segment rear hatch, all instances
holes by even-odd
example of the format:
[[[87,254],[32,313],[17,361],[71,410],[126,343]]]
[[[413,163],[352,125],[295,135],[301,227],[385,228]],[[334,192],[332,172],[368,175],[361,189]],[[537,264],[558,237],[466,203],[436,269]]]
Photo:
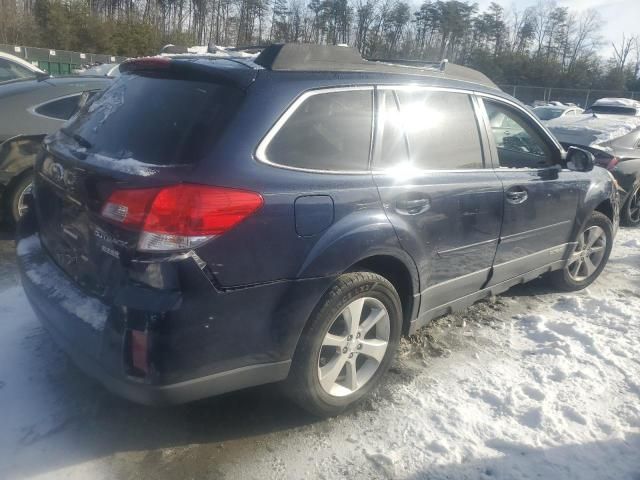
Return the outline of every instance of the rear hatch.
[[[235,84],[209,65],[205,68],[196,62],[179,62],[161,59],[154,62],[134,62],[110,88],[85,107],[59,132],[46,140],[44,153],[37,161],[35,205],[40,227],[42,243],[56,263],[83,288],[101,297],[110,297],[124,278],[126,267],[134,256],[139,255],[138,246],[141,234],[137,224],[123,221],[122,212],[127,217],[127,205],[113,204],[112,200],[123,192],[135,192],[140,209],[146,209],[157,193],[167,186],[180,185],[221,136],[243,97],[242,85]],[[134,204],[129,204],[128,220],[132,219]]]

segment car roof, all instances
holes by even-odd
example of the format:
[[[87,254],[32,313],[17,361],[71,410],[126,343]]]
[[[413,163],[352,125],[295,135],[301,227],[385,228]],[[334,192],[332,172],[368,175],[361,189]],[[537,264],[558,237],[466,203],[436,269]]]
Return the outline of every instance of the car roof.
[[[253,62],[258,65],[272,71],[324,72],[331,74],[344,72],[377,74],[381,76],[388,74],[410,76],[423,76],[456,80],[471,83],[498,90],[498,86],[483,74],[475,70],[445,61],[439,62],[424,62],[405,60],[386,60],[382,59],[368,60],[363,58],[357,49],[347,46],[307,44],[276,44],[265,48]]]
[[[640,109],[640,102],[636,100],[625,98],[602,98],[595,101],[592,106],[622,107],[625,108],[633,108]]]
[[[485,75],[475,70],[447,62],[428,62],[405,60],[364,60],[355,48],[346,46],[303,44],[277,44],[264,47],[251,47],[252,50],[262,49],[257,57],[242,55],[242,51],[236,52],[239,56],[234,56],[235,49],[226,49],[223,54],[209,53],[195,53],[163,54],[159,56],[131,59],[121,65],[120,71],[155,69],[154,64],[162,69],[163,59],[171,60],[175,66],[202,73],[208,69],[208,74],[247,87],[260,75],[267,73],[273,76],[304,80],[331,85],[338,77],[355,84],[372,83],[418,83],[470,90],[489,91],[494,94],[510,98],[505,94]]]

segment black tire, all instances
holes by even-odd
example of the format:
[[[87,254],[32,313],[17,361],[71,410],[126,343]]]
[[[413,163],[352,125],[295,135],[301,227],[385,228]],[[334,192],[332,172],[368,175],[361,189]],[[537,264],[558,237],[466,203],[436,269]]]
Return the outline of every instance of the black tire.
[[[22,174],[13,184],[8,191],[6,201],[6,210],[7,214],[6,216],[9,222],[14,225],[17,223],[20,217],[20,204],[22,193],[33,184],[33,176],[32,172],[28,172]]]
[[[577,291],[585,288],[596,280],[606,265],[610,255],[613,244],[613,226],[611,220],[605,215],[599,212],[595,211],[587,221],[574,241],[578,242],[584,232],[593,227],[599,227],[603,230],[606,241],[603,250],[603,255],[594,271],[590,274],[586,275],[584,279],[576,280],[569,270],[573,264],[568,263],[565,267],[560,270],[552,272],[549,276],[551,283],[558,289],[564,291]]]
[[[640,184],[637,184],[632,190],[627,200],[622,208],[621,215],[621,224],[628,227],[636,227],[640,225],[640,204]]]
[[[354,272],[341,275],[319,303],[311,317],[299,341],[288,378],[285,384],[285,392],[304,409],[315,415],[323,417],[336,415],[353,405],[375,388],[381,378],[389,368],[398,345],[402,329],[402,306],[397,292],[391,283],[382,276],[369,272]],[[368,381],[349,395],[341,396],[330,395],[321,385],[319,375],[320,355],[325,337],[336,320],[347,306],[361,298],[371,298],[382,303],[387,311],[389,320],[389,335],[387,349],[375,372]],[[354,363],[359,358],[355,351]]]

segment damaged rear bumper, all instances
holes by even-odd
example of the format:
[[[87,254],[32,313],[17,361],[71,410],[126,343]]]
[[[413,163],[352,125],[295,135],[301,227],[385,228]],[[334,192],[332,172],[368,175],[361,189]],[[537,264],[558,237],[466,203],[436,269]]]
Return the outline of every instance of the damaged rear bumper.
[[[59,346],[71,357],[78,367],[114,393],[137,403],[158,405],[182,403],[256,385],[280,381],[287,377],[294,350],[305,322],[331,279],[318,279],[279,282],[236,289],[226,292],[216,290],[193,259],[187,258],[172,265],[184,291],[155,291],[134,285],[122,285],[121,293],[108,301],[87,293],[57,265],[42,244],[35,228],[25,228],[22,223],[17,242],[17,256],[24,290],[36,314]],[[132,328],[143,328],[150,339],[149,345],[150,373],[141,376],[131,373],[128,334]],[[149,307],[145,311],[139,308],[145,304]],[[158,311],[160,306],[170,310]]]

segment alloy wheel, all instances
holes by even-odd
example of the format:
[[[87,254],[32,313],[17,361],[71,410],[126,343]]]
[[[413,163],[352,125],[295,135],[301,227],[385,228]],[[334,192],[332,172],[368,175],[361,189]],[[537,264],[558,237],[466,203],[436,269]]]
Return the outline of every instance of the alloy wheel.
[[[604,257],[607,245],[607,237],[605,232],[600,226],[593,226],[588,228],[580,235],[575,249],[566,268],[570,277],[577,282],[582,282],[591,276],[599,267]]]
[[[18,199],[17,208],[19,217],[21,217],[27,212],[28,208],[26,201],[26,197],[32,193],[33,185],[34,184],[30,183],[20,192]]]
[[[628,207],[628,216],[630,221],[634,224],[640,222],[640,186],[635,189],[635,191],[631,195],[629,199],[627,209]]]
[[[340,397],[350,395],[364,386],[376,373],[387,351],[389,343],[391,325],[389,314],[383,303],[373,297],[364,297],[352,301],[339,313],[330,326],[323,340],[318,359],[318,376],[322,389],[330,395]]]

